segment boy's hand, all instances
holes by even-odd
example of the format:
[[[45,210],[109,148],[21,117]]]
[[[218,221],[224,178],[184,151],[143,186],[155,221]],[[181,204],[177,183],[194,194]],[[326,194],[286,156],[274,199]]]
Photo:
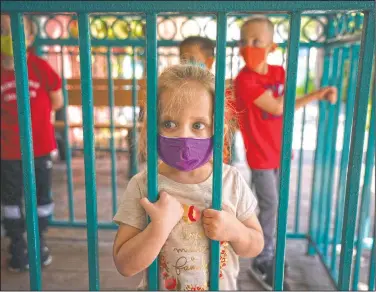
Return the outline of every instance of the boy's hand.
[[[331,104],[335,104],[337,101],[338,92],[337,94],[337,88],[333,86],[328,86],[330,87],[325,87],[319,90],[318,93],[318,99],[321,100],[328,100]]]
[[[205,209],[203,212],[203,219],[202,217],[204,231],[207,237],[213,240],[230,242],[235,241],[238,235],[237,232],[237,227],[240,222],[233,214],[231,214],[226,206],[223,206],[224,211],[219,211],[212,209]]]
[[[158,228],[162,228],[162,231],[169,233],[179,221],[182,217],[184,211],[182,206],[178,200],[171,196],[166,192],[162,191],[159,196],[157,203],[152,203],[145,197],[140,200],[140,203],[150,217],[152,222],[157,224]]]

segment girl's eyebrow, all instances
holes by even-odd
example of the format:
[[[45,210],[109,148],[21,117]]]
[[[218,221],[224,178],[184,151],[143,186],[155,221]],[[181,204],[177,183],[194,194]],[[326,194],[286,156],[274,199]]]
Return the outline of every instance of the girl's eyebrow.
[[[202,116],[197,116],[199,117],[192,117],[192,119],[196,121],[200,121],[208,123],[210,122],[210,118],[205,116],[206,117]]]
[[[163,121],[168,120],[175,120],[169,115],[162,115],[160,118],[160,120],[165,120]]]

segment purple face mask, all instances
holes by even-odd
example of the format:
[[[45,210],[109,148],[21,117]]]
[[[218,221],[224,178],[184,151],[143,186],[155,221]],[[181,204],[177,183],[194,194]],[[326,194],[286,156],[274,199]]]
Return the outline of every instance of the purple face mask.
[[[213,142],[212,138],[199,139],[195,138],[171,138],[158,135],[158,153],[161,160],[168,165],[182,171],[190,171],[200,167],[209,161],[212,156],[213,150]]]

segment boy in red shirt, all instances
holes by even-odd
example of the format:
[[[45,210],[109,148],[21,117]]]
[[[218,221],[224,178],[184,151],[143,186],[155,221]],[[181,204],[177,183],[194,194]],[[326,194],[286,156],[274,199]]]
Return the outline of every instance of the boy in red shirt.
[[[1,14],[1,21],[1,201],[3,208],[3,221],[6,234],[11,240],[9,251],[11,255],[8,268],[13,271],[22,271],[28,269],[27,245],[24,238],[25,226],[25,220],[22,208],[23,195],[20,137],[17,108],[17,101],[14,68],[14,62],[11,35],[10,20],[9,16]],[[53,126],[51,122],[51,112],[62,107],[63,101],[60,78],[46,61],[38,57],[28,50],[27,55],[28,76],[34,156],[37,198],[40,238],[41,260],[43,265],[51,264],[52,258],[42,235],[47,230],[48,218],[52,213],[54,205],[50,197],[52,168],[50,153],[56,148],[56,144]],[[24,17],[26,44],[28,49],[31,45],[34,38],[31,19]]]
[[[274,238],[278,201],[278,173],[279,173],[282,138],[284,85],[285,81],[285,69],[281,66],[267,65],[267,57],[277,46],[273,43],[274,25],[267,17],[255,16],[246,21],[241,28],[240,52],[245,62],[245,66],[239,73],[235,81],[236,108],[238,117],[239,127],[243,137],[247,160],[252,173],[252,183],[255,188],[260,210],[259,219],[263,229],[265,246],[263,251],[253,262],[251,266],[251,273],[258,279],[265,289],[271,290],[273,276]],[[315,100],[328,99],[331,103],[335,103],[337,99],[337,89],[333,87],[326,87],[297,99],[295,108],[298,109]],[[285,288],[289,289],[286,283]]]

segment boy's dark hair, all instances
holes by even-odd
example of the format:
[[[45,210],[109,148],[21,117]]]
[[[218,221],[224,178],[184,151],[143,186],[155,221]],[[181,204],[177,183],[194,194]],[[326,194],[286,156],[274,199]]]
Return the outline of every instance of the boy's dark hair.
[[[35,22],[34,23],[35,19],[33,19],[33,16],[29,14],[25,14],[24,17],[24,26],[26,21],[29,27],[29,33],[32,35],[36,35],[37,33],[37,26]]]
[[[214,57],[214,55],[215,45],[213,41],[208,38],[203,37],[199,36],[190,36],[182,41],[180,44],[179,48],[181,49],[182,47],[187,46],[198,45],[203,52],[204,52],[207,57]]]

